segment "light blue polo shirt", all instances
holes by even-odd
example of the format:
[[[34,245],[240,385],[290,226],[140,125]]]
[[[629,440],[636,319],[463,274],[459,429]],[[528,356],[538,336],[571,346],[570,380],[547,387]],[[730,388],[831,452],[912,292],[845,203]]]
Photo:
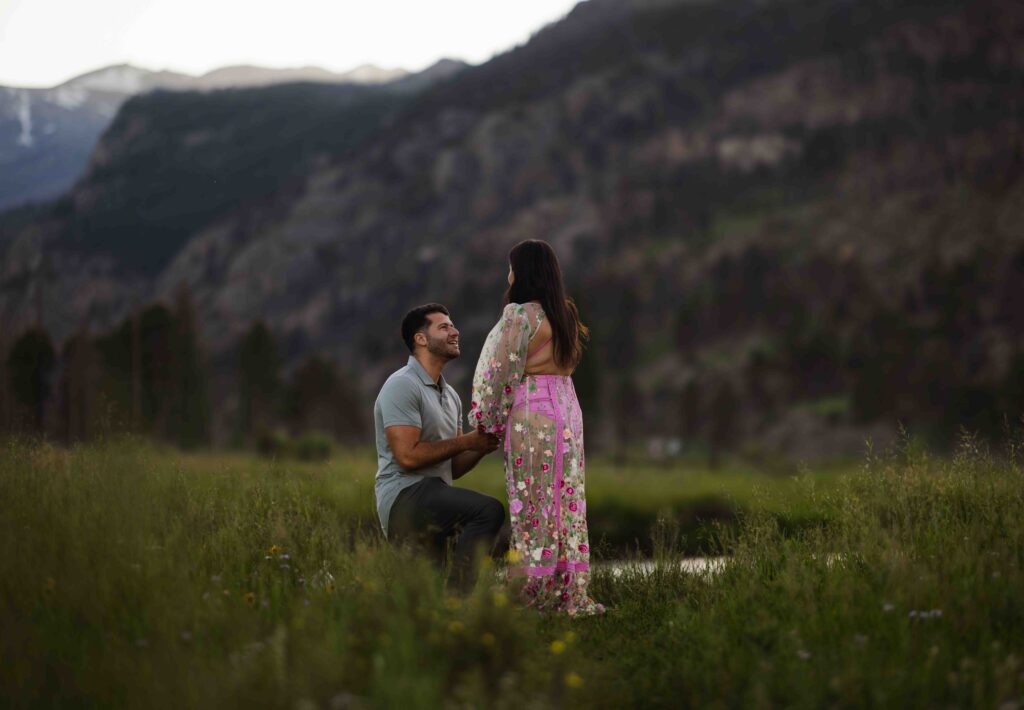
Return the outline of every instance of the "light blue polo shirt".
[[[458,436],[461,427],[462,411],[461,400],[456,392],[441,376],[436,385],[415,357],[410,356],[406,365],[391,375],[383,385],[374,405],[375,432],[378,466],[375,481],[375,493],[379,518],[383,532],[387,535],[390,510],[399,492],[427,477],[438,477],[452,485],[451,459],[411,472],[404,470],[397,462],[387,440],[385,428],[396,424],[421,428],[421,441],[438,441]]]

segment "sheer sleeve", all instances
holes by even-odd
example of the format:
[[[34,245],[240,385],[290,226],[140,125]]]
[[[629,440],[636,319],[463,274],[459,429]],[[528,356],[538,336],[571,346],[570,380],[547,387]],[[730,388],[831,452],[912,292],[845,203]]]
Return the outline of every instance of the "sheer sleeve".
[[[506,306],[499,321],[492,329],[486,339],[473,377],[472,398],[468,419],[472,428],[483,427],[485,432],[503,432],[509,410],[513,402],[515,388],[523,376],[529,343],[543,316],[543,312],[538,304],[513,304]]]

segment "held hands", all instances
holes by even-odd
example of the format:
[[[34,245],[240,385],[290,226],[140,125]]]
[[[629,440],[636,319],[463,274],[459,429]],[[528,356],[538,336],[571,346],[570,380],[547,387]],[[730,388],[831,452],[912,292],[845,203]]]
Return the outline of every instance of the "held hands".
[[[501,446],[503,442],[503,435],[494,433],[486,433],[482,426],[470,434],[470,450],[486,454],[495,450]]]

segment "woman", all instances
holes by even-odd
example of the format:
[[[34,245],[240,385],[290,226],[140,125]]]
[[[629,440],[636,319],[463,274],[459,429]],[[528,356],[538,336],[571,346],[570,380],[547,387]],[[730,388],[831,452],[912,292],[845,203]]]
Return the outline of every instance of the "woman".
[[[475,373],[469,422],[486,432],[505,434],[504,460],[512,530],[509,575],[522,580],[521,601],[540,610],[563,612],[572,616],[602,613],[605,608],[588,597],[589,553],[584,486],[584,452],[582,419],[571,376],[579,361],[588,332],[571,300],[566,298],[558,259],[548,243],[529,239],[516,245],[509,254],[510,268],[503,314],[486,339]]]

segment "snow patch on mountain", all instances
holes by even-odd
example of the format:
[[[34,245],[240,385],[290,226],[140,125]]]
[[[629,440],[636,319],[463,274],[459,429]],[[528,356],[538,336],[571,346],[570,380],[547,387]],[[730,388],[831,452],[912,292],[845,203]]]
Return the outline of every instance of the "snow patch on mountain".
[[[31,147],[34,143],[32,135],[32,121],[31,110],[28,93],[23,91],[20,95],[20,102],[17,109],[17,115],[21,128],[21,132],[16,140],[17,144],[26,147]]]
[[[145,80],[152,72],[129,65],[117,65],[98,70],[73,79],[59,87],[85,90],[102,91],[125,94],[135,94],[145,88]]]
[[[65,85],[54,90],[51,94],[53,101],[64,108],[71,109],[78,107],[85,102],[87,98],[87,94],[85,90],[78,87]]]

